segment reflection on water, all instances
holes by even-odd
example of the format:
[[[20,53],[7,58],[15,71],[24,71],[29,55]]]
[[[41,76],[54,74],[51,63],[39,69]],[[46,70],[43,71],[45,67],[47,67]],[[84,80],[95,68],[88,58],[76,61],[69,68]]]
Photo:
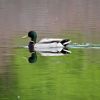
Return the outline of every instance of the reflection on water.
[[[54,50],[59,48],[51,48],[53,49],[49,48],[49,51],[48,51],[44,49],[43,51],[39,52],[39,54],[40,52],[42,56],[62,56],[66,54],[70,54],[70,51],[68,51],[68,48],[62,48],[61,51],[58,51]],[[29,63],[35,63],[37,60],[37,55],[35,50],[34,52],[32,52],[30,57],[28,59]],[[55,51],[52,51],[53,50]]]
[[[46,56],[42,56],[39,54],[37,54],[38,58],[38,62],[34,63],[35,64],[30,64],[25,61],[25,59],[21,59],[22,56],[25,56],[25,54],[29,55],[29,53],[24,49],[18,49],[16,53],[15,63],[16,73],[17,73],[19,82],[18,87],[19,87],[18,94],[23,100],[27,98],[27,99],[47,100],[51,99],[62,100],[68,99],[69,100],[75,100],[86,99],[86,100],[99,97],[99,92],[98,94],[96,93],[100,91],[99,86],[99,81],[100,83],[99,76],[99,68],[100,64],[99,60],[100,52],[98,49],[81,49],[77,48],[79,49],[71,49],[72,52],[73,53],[67,56],[49,56],[51,57]]]

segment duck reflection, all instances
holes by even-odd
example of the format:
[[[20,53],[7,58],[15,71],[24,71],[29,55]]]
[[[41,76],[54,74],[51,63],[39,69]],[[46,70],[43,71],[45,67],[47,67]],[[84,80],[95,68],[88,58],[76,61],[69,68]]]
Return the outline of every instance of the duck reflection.
[[[64,48],[60,51],[55,51],[57,50],[53,51],[51,49],[48,51],[39,51],[39,53],[43,56],[61,56],[66,55],[72,53],[67,49],[69,48]],[[36,51],[33,51],[32,50],[31,55],[28,59],[29,63],[35,63],[37,60],[37,55]],[[57,48],[52,48],[55,49]]]
[[[30,57],[28,59],[29,63],[35,63],[37,60],[37,55],[35,50],[34,52],[32,52]]]

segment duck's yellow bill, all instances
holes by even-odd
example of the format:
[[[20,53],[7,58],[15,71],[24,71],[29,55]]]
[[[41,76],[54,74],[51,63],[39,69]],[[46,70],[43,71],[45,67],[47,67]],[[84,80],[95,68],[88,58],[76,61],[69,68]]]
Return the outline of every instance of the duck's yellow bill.
[[[29,36],[26,35],[21,38],[27,38]]]

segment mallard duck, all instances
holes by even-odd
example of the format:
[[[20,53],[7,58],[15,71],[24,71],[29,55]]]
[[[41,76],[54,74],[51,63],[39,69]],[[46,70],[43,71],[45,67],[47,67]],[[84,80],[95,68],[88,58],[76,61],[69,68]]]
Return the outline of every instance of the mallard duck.
[[[37,33],[35,31],[31,31],[29,32],[28,33],[28,37],[32,39],[31,40],[28,45],[27,48],[28,48],[30,53],[32,53],[31,56],[30,58],[29,56],[29,62],[31,63],[35,61],[36,61],[37,57],[36,55],[36,51],[37,51],[43,56],[61,56],[62,55],[72,53],[68,50],[67,45],[72,41],[68,39],[51,38],[47,38],[43,39],[38,42],[36,42],[37,38]],[[25,39],[25,36],[24,37]]]
[[[37,43],[36,44],[37,34],[35,31],[31,31],[29,32],[28,33],[28,37],[31,38],[30,44],[34,43],[32,44],[34,44],[34,48],[45,48],[58,47],[66,47],[71,41],[72,40],[66,39],[52,38],[46,38],[41,40]]]

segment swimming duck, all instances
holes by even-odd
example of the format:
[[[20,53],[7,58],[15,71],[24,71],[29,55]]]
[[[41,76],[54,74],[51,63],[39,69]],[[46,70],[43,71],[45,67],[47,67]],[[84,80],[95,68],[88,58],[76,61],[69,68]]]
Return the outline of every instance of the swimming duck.
[[[31,57],[28,58],[30,59],[28,59],[30,63],[32,63],[36,61],[37,60],[36,51],[37,51],[43,56],[61,56],[66,54],[70,54],[72,52],[68,50],[67,45],[72,41],[68,39],[51,38],[45,38],[41,40],[38,42],[36,42],[37,38],[37,33],[35,31],[31,31],[29,32],[28,33],[28,37],[32,39],[31,40],[28,45],[28,46],[25,47],[28,48],[30,53],[31,53]],[[25,36],[24,37],[25,39]]]

